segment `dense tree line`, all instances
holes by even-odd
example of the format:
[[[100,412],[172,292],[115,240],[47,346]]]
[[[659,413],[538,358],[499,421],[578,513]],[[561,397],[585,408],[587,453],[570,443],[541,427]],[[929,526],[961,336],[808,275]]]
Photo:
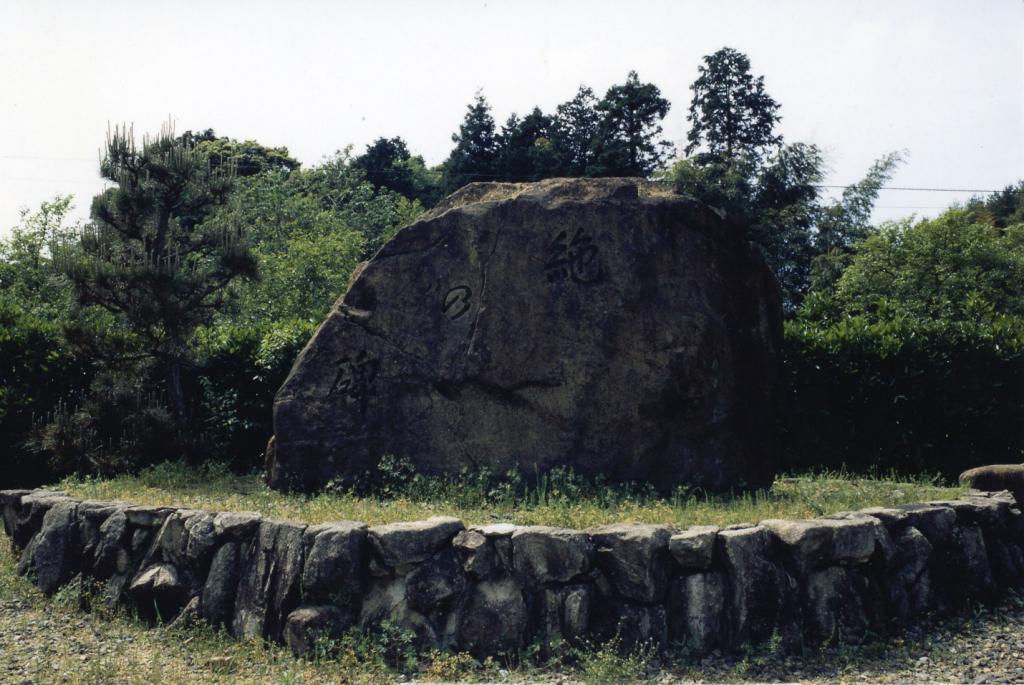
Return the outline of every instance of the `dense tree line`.
[[[744,54],[725,47],[702,60],[687,113],[690,127],[682,157],[661,136],[670,103],[634,72],[599,96],[586,85],[548,114],[536,107],[497,124],[483,92],[469,103],[447,160],[432,168],[399,137],[381,137],[356,156],[346,149],[306,169],[285,149],[218,135],[211,130],[176,135],[168,129],[138,145],[129,129],[110,132],[100,170],[113,186],[92,200],[90,221],[69,227],[70,197],[59,197],[24,216],[0,247],[0,430],[5,446],[3,478],[7,483],[39,481],[72,471],[105,474],[167,459],[222,459],[243,470],[257,466],[270,429],[271,401],[297,353],[362,261],[444,195],[474,181],[524,182],[559,176],[645,176],[718,207],[747,231],[782,285],[786,317],[786,410],[779,428],[792,466],[957,470],[980,460],[1021,460],[1024,374],[1024,181],[925,221],[910,219],[877,227],[870,222],[875,198],[903,159],[902,153],[883,153],[859,181],[834,198],[822,194],[826,155],[813,144],[785,141],[777,128],[783,112]]]
[[[446,160],[434,169],[427,169],[421,157],[411,155],[405,141],[399,137],[377,139],[353,163],[365,172],[367,181],[431,206],[443,195],[450,193],[468,183],[492,181],[527,182],[555,177],[608,176],[652,176],[674,152],[671,143],[662,139],[660,122],[667,116],[670,105],[654,84],[641,82],[636,72],[629,72],[624,83],[611,86],[600,100],[588,86],[581,86],[573,98],[557,106],[555,112],[548,115],[536,107],[522,117],[513,112],[498,129],[486,97],[479,91],[466,109],[465,117],[452,137],[454,147]]]

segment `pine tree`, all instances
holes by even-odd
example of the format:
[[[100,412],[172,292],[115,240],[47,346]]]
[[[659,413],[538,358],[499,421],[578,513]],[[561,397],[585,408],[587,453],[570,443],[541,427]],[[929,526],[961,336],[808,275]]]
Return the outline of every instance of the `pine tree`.
[[[188,420],[188,410],[181,374],[190,359],[188,343],[192,333],[230,303],[229,285],[237,278],[254,278],[258,268],[239,228],[204,229],[202,222],[214,207],[224,202],[235,180],[231,164],[212,169],[208,158],[187,141],[176,138],[168,125],[157,136],[137,147],[131,129],[117,128],[109,134],[100,170],[103,177],[116,184],[93,200],[91,225],[82,233],[78,250],[66,257],[62,266],[73,285],[82,315],[93,309],[106,312],[108,326],[89,326],[89,316],[79,316],[79,324],[67,329],[71,341],[112,365],[149,358],[161,368],[171,412],[180,427]]]

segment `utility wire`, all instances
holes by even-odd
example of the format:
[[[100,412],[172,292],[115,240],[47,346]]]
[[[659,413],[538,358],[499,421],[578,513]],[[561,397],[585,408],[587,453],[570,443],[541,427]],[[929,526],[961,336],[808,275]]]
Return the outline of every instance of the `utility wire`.
[[[5,159],[29,161],[61,161],[98,163],[98,158],[89,159],[83,158],[55,157],[34,156],[0,155],[0,159]]]
[[[1001,192],[1001,190],[966,188],[941,188],[882,186],[878,190],[925,192],[947,192],[994,193]],[[5,159],[27,161],[60,161],[97,163],[97,159],[61,157],[28,156],[10,155],[0,155],[0,159]],[[845,189],[858,186],[860,184],[808,184],[812,187],[823,189]],[[518,178],[510,175],[471,173],[465,173],[461,176],[470,177],[484,177],[500,179]],[[62,179],[44,178],[2,177],[6,180],[15,180],[66,181]],[[392,170],[389,168],[364,169],[366,170],[383,172]]]
[[[1001,190],[983,189],[941,188],[896,187],[882,186],[877,190],[892,191],[925,192],[966,193],[990,194],[1001,192]],[[8,181],[39,182],[81,183],[103,180],[100,176],[75,179],[44,177],[32,177],[6,176],[0,175],[0,179]],[[846,189],[859,186],[859,184],[842,185],[828,184],[808,184],[812,187],[822,189]],[[478,176],[496,179],[510,179],[519,177],[487,174],[461,174],[465,176]]]
[[[907,187],[899,187],[881,186],[878,190],[906,191],[929,192],[957,192],[986,193],[991,193],[1002,192],[999,190],[977,189],[951,188],[929,188]],[[852,187],[856,187],[860,184],[844,185],[810,184],[812,187],[826,189],[844,189]]]

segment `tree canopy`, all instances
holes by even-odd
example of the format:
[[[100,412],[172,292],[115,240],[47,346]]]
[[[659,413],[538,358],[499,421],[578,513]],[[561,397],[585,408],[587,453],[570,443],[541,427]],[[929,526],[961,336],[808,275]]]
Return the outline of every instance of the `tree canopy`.
[[[236,177],[245,177],[269,171],[292,171],[300,168],[301,163],[289,156],[287,147],[268,147],[252,140],[239,141],[228,137],[218,137],[212,128],[196,133],[187,131],[179,137],[182,143],[209,157],[209,164],[213,168],[223,165],[230,165]]]
[[[1024,222],[1002,227],[978,219],[968,209],[954,208],[933,219],[915,221],[911,218],[889,223],[862,239],[839,279],[826,310],[819,301],[810,312],[825,313],[832,317],[865,316],[874,321],[904,317],[926,320],[965,321],[989,321],[1002,316],[1024,317],[1024,293],[1019,289],[1024,280]]]
[[[630,71],[624,83],[611,86],[599,101],[589,87],[581,86],[573,98],[557,107],[554,115],[546,114],[536,107],[522,117],[513,112],[499,131],[495,125],[490,106],[483,94],[478,92],[467,110],[458,132],[452,136],[455,147],[444,164],[444,192],[449,193],[472,181],[493,181],[526,182],[561,176],[632,176],[651,177],[673,154],[673,145],[662,138],[662,122],[671,106],[654,84],[641,82],[636,72]]]
[[[551,139],[552,131],[552,119],[536,107],[522,119],[513,113],[502,127],[497,139],[498,151],[496,162],[496,170],[500,171],[500,180],[519,182],[529,182],[551,177],[559,173],[559,159]]]
[[[844,189],[841,197],[832,201],[824,197],[820,186],[825,174],[825,156],[816,145],[798,142],[786,145],[775,131],[780,105],[765,91],[762,76],[753,77],[749,58],[733,49],[725,47],[706,57],[691,88],[694,94],[688,118],[691,124],[686,151],[690,156],[677,161],[664,176],[678,191],[725,210],[728,215],[747,228],[749,239],[756,245],[775,274],[783,290],[784,308],[789,317],[795,314],[808,291],[829,288],[845,267],[854,245],[869,233],[871,214],[878,192],[904,157],[899,153],[888,153],[879,158],[861,180]]]
[[[452,140],[455,145],[444,165],[444,179],[443,184],[445,193],[451,193],[469,182],[494,180],[499,147],[496,129],[490,105],[482,92],[478,91],[472,103],[468,105],[464,119],[457,133],[452,134]]]
[[[601,121],[601,117],[597,109],[598,101],[591,88],[581,85],[573,99],[558,105],[552,122],[551,137],[558,159],[560,173],[572,177],[585,176],[594,163],[595,146]]]
[[[588,169],[588,175],[603,176],[634,176],[647,177],[660,168],[673,152],[672,143],[660,139],[662,128],[660,124],[667,114],[670,106],[669,101],[661,96],[660,90],[653,83],[641,83],[636,71],[630,71],[624,84],[611,86],[596,108],[600,115],[594,160]]]
[[[691,122],[686,153],[691,154],[700,150],[720,160],[731,160],[748,157],[758,160],[781,145],[782,137],[774,132],[774,126],[781,118],[778,114],[779,105],[765,90],[763,76],[754,77],[750,71],[751,65],[748,57],[735,49],[725,47],[706,57],[698,68],[699,76],[691,86],[693,95],[687,119]]]

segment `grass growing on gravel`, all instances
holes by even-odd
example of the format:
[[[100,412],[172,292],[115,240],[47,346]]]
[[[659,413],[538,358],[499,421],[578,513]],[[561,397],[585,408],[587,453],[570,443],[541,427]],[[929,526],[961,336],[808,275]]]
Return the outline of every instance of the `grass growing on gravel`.
[[[583,528],[614,522],[668,523],[683,526],[702,524],[726,525],[775,518],[803,518],[868,507],[955,498],[965,491],[959,487],[944,487],[937,477],[900,478],[895,476],[858,477],[842,473],[801,474],[777,479],[770,489],[716,496],[681,488],[666,496],[647,486],[589,481],[565,469],[557,469],[528,480],[512,473],[498,478],[485,471],[465,471],[451,478],[427,477],[413,473],[408,464],[388,459],[381,461],[374,488],[328,489],[316,495],[281,494],[266,487],[258,476],[237,476],[217,467],[191,468],[176,464],[165,464],[107,480],[68,478],[57,486],[78,498],[129,501],[133,503],[218,510],[255,511],[269,517],[313,523],[335,520],[354,520],[376,524],[446,515],[459,517],[468,524],[503,522]]]

